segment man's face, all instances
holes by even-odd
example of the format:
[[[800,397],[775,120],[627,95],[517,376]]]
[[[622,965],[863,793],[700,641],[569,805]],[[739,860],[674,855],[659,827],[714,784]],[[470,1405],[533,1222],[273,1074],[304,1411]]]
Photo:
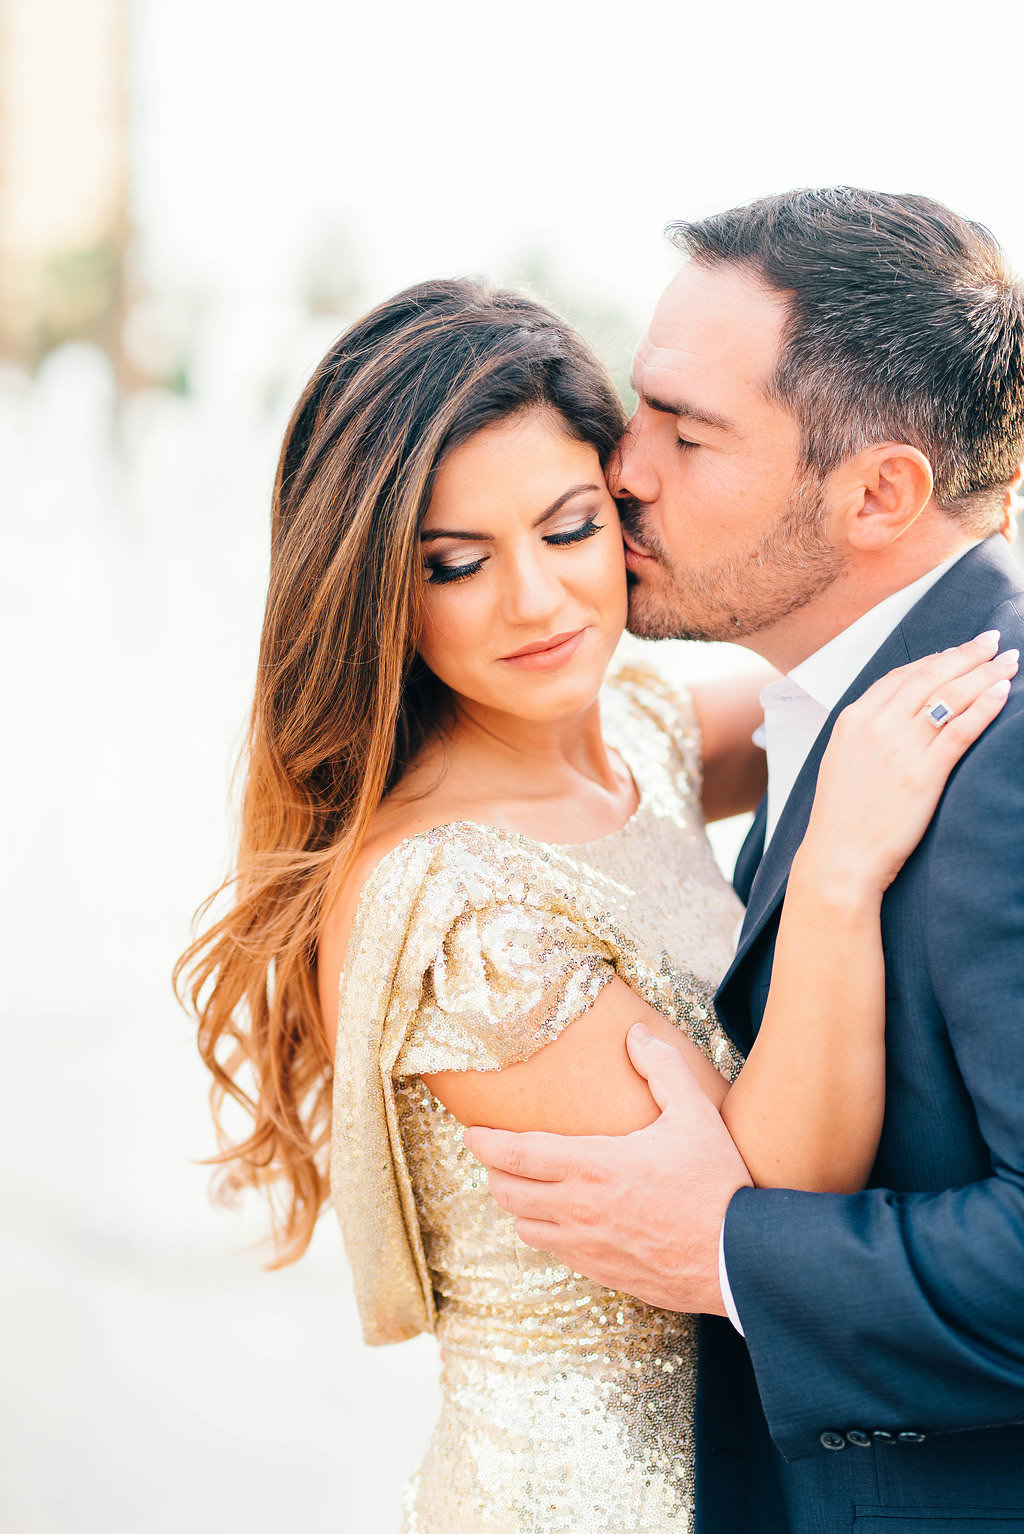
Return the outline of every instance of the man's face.
[[[620,503],[630,584],[629,628],[641,637],[737,640],[773,626],[826,589],[842,570],[842,555],[829,538],[829,509],[825,487],[801,469],[799,427],[794,415],[769,399],[768,388],[782,349],[787,312],[785,297],[735,267],[703,267],[690,262],[664,293],[636,352],[633,379],[638,401],[609,480]]]

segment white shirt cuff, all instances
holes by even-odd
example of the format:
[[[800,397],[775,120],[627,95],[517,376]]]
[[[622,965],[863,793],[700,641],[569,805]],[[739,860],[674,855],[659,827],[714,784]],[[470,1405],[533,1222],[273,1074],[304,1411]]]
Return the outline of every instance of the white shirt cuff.
[[[724,1240],[725,1234],[725,1224],[723,1220],[719,1243],[719,1258],[718,1265],[720,1288],[727,1315],[732,1324],[742,1337],[746,1335],[744,1331],[734,1299],[728,1277],[726,1265]]]

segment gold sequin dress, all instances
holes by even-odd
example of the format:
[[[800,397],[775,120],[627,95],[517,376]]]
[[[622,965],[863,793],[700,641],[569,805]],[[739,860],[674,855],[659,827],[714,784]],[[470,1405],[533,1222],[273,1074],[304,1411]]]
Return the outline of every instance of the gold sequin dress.
[[[701,816],[699,738],[689,699],[645,668],[632,667],[604,689],[601,715],[606,739],[629,765],[639,791],[639,806],[624,828],[586,845],[557,846],[467,820],[412,836],[381,858],[361,896],[341,981],[332,1145],[332,1190],[349,1254],[367,1342],[390,1343],[430,1329],[441,1345],[443,1410],[425,1459],[407,1491],[404,1534],[687,1534],[692,1528],[696,1325],[693,1318],[655,1309],[586,1280],[517,1240],[512,1220],[489,1197],[485,1171],[462,1146],[462,1127],[421,1082],[421,1072],[497,1069],[525,1059],[585,1012],[614,973],[674,1022],[732,1078],[741,1063],[715,1020],[711,997],[728,964],[740,906],[713,861]]]

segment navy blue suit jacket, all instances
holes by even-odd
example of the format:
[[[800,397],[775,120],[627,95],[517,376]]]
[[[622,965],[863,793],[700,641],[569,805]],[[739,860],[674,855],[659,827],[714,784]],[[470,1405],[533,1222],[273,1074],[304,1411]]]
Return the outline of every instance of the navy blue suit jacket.
[[[698,1529],[707,1534],[791,1529],[796,1534],[985,1534],[1024,1531],[1024,683],[1015,684],[1002,714],[956,768],[927,834],[884,898],[882,920],[887,980],[887,1107],[879,1151],[867,1191],[849,1196],[745,1188],[735,1196],[726,1218],[725,1249],[730,1282],[746,1332],[746,1346],[726,1321],[703,1322],[698,1411]],[[739,949],[715,1001],[724,1027],[741,1048],[749,1050],[762,1019],[787,873],[807,824],[819,763],[838,712],[891,668],[998,627],[1005,646],[1024,646],[1024,576],[1004,541],[997,536],[969,552],[926,594],[870,661],[827,722],[805,764],[763,859],[764,806],[739,859],[736,884],[748,907]]]

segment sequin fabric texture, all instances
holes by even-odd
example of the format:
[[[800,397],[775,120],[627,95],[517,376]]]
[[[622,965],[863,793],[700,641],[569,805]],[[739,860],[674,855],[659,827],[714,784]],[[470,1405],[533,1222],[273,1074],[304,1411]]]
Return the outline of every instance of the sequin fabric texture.
[[[699,738],[689,700],[644,667],[620,672],[601,703],[605,735],[631,768],[640,805],[622,830],[585,845],[557,846],[467,821],[410,837],[380,860],[361,897],[341,983],[332,1144],[332,1185],[368,1342],[390,1342],[430,1329],[440,1342],[443,1408],[424,1462],[406,1491],[404,1534],[688,1534],[692,1527],[696,1322],[599,1287],[518,1241],[512,1222],[489,1197],[485,1171],[462,1146],[462,1128],[420,1080],[420,1072],[498,1068],[527,1058],[583,1013],[615,973],[680,1027],[732,1079],[741,1062],[716,1022],[710,998],[729,960],[740,907],[710,855],[700,810]]]

